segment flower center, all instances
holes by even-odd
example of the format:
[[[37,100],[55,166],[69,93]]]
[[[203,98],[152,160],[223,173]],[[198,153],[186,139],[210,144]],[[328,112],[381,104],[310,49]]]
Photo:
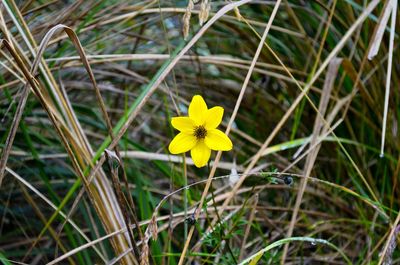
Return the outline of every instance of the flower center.
[[[203,127],[205,126],[199,126],[195,127],[194,131],[194,135],[199,141],[199,139],[203,139],[205,138],[207,134],[207,130]]]

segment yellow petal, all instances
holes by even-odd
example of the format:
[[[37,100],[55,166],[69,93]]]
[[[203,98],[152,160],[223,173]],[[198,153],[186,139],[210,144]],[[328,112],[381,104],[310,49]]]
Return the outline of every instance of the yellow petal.
[[[216,129],[212,129],[207,131],[207,135],[205,139],[205,143],[210,149],[215,150],[224,151],[228,151],[232,149],[233,145],[230,139],[221,131]]]
[[[172,126],[176,129],[182,132],[185,132],[189,134],[193,133],[195,126],[194,121],[188,117],[173,117],[171,121]]]
[[[177,154],[189,151],[191,149],[196,145],[197,141],[195,137],[193,135],[184,133],[179,133],[171,142],[169,146],[169,152],[173,154]]]
[[[196,124],[197,125],[203,125],[205,120],[206,116],[205,116],[208,109],[206,104],[203,98],[199,95],[195,95],[192,99],[191,104],[190,102],[188,113],[189,111],[189,116]]]
[[[191,150],[191,156],[195,166],[199,168],[205,166],[210,158],[211,152],[210,148],[203,142],[205,141],[199,141],[195,147]]]
[[[221,123],[224,111],[225,110],[221,107],[217,106],[207,110],[206,115],[205,125],[206,129],[213,129],[217,128],[220,123]]]

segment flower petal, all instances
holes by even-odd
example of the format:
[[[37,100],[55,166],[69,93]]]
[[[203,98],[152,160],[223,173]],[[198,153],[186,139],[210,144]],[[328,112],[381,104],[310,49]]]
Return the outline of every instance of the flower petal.
[[[177,154],[189,151],[191,149],[195,146],[197,142],[196,138],[192,135],[184,133],[179,133],[171,142],[169,146],[169,152],[173,154]]]
[[[190,102],[188,113],[189,111],[189,116],[196,124],[197,125],[203,125],[206,117],[205,115],[208,109],[206,104],[203,98],[199,95],[195,95],[192,99],[191,104]]]
[[[231,141],[226,134],[225,134],[221,131],[216,129],[212,129],[207,131],[207,135],[205,139],[205,143],[210,149],[215,150],[224,151],[228,151],[232,149],[233,145]]]
[[[211,149],[203,142],[205,141],[199,141],[195,147],[191,150],[191,156],[195,166],[199,168],[205,166],[210,158],[211,153]]]
[[[195,124],[193,120],[188,117],[173,117],[171,121],[172,126],[176,129],[182,132],[185,132],[189,134],[193,133],[195,126]]]
[[[220,123],[221,123],[224,111],[223,107],[217,106],[207,110],[206,115],[205,125],[206,129],[213,129],[217,128]]]

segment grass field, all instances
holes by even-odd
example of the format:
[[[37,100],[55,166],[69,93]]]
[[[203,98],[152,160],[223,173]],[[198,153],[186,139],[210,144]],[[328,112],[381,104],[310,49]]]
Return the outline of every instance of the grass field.
[[[222,1],[200,0],[149,0],[143,1],[95,0],[2,0],[0,7],[1,54],[0,67],[0,264],[138,264],[251,264],[400,264],[400,252],[397,247],[400,229],[400,132],[400,80],[399,25],[397,0],[234,0]]]

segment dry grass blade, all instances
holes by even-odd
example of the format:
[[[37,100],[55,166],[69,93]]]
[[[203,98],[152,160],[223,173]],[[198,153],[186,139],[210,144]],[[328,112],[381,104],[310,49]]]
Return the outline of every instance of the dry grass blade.
[[[19,100],[16,112],[15,112],[8,136],[7,137],[4,148],[3,148],[0,159],[0,188],[3,181],[5,170],[7,163],[8,159],[18,127],[26,104],[29,91],[29,85],[27,82],[22,89],[22,93]],[[12,45],[10,41],[9,31],[7,30],[3,15],[0,14],[1,29],[4,35],[6,40]],[[32,70],[31,68],[31,72],[33,72]]]
[[[397,244],[396,239],[397,236],[399,232],[400,212],[396,218],[395,222],[393,223],[392,228],[387,238],[386,242],[382,251],[380,254],[380,258],[378,264],[379,265],[383,264],[386,265],[391,265],[392,263],[392,256]]]
[[[0,188],[3,181],[5,170],[10,152],[12,147],[15,136],[26,104],[30,89],[28,83],[24,85],[18,104],[17,109],[17,110],[14,116],[9,133],[6,140],[5,146],[2,151],[0,159]],[[0,45],[2,46],[1,42]]]
[[[384,105],[383,120],[382,131],[381,148],[381,152],[380,156],[383,157],[384,155],[384,150],[386,130],[387,117],[389,101],[390,88],[392,68],[393,54],[394,40],[396,24],[397,4],[397,0],[391,0],[389,6],[391,6],[392,13],[391,14],[391,21],[390,36],[389,47],[387,72],[386,77],[385,94]]]
[[[131,225],[128,212],[127,211],[126,200],[122,190],[121,183],[120,185],[118,170],[121,165],[121,159],[117,156],[115,152],[112,152],[106,149],[105,154],[109,170],[111,174],[113,187],[115,192],[124,217],[125,227],[131,227]],[[129,229],[128,232],[130,243],[131,248],[137,257],[139,257],[139,252],[136,246],[136,244],[132,230]],[[125,251],[123,256],[127,255]]]
[[[291,237],[294,229],[297,218],[298,212],[300,208],[302,202],[303,196],[307,186],[308,178],[310,175],[317,157],[318,153],[320,149],[320,145],[315,146],[320,136],[322,127],[323,127],[322,117],[324,117],[327,109],[330,96],[332,91],[339,67],[342,61],[341,59],[333,59],[329,65],[318,109],[318,113],[321,115],[317,115],[314,125],[312,136],[310,144],[313,148],[311,152],[307,156],[304,169],[304,174],[306,178],[302,179],[299,185],[300,185],[297,195],[291,219],[288,230],[286,235],[287,239]],[[289,244],[286,244],[284,250],[282,259],[281,264],[284,264],[286,255],[288,248]]]
[[[96,97],[100,107],[103,116],[106,123],[109,135],[113,141],[114,138],[111,121],[107,113],[106,107],[101,95],[100,90],[95,79],[94,75],[87,57],[85,52],[77,36],[74,31],[70,28],[63,25],[59,25],[53,28],[55,32],[58,28],[63,28],[70,38],[78,51],[81,59],[82,60],[96,93]],[[127,208],[129,208],[124,205],[126,201],[121,199],[124,197],[119,182],[119,177],[117,183],[115,178],[113,178],[115,186],[118,192],[118,197],[120,205],[126,224],[130,227],[131,222]],[[118,160],[121,165],[121,169],[125,186],[129,191],[127,178],[122,160],[117,146],[114,147],[115,154]],[[139,226],[138,225],[136,214],[132,212],[132,217],[139,231],[139,236],[141,240],[142,234]],[[128,201],[130,209],[134,211],[135,207],[132,199],[130,195],[128,195]],[[129,236],[134,250],[136,249],[134,239],[133,233],[134,232],[130,231]]]
[[[67,34],[71,40],[79,54],[79,57],[83,64],[88,74],[94,89],[98,103],[99,103],[102,114],[106,123],[109,135],[113,139],[114,139],[111,122],[106,110],[106,107],[101,95],[100,90],[95,79],[94,75],[87,57],[85,52],[76,34],[71,28],[61,24],[54,27],[47,33],[42,42],[41,47],[42,50],[39,50],[39,55],[41,56],[45,48],[49,43],[52,37],[59,29],[63,29]],[[115,145],[114,150],[116,155],[122,166],[121,169],[126,189],[128,187],[126,174],[123,165],[120,154],[117,147]],[[131,196],[128,196],[128,201],[130,205],[130,209],[134,210],[135,208]],[[131,223],[128,213],[123,212],[126,223],[127,221],[129,226]],[[132,217],[137,227],[139,227],[136,217],[136,213],[132,213]],[[74,117],[75,122],[78,129],[79,125],[75,116]],[[142,236],[142,232],[141,234],[140,228],[138,228],[140,239]],[[133,235],[134,234],[130,235],[131,241],[133,241]],[[126,209],[127,208],[122,205],[119,206]],[[73,109],[72,108],[69,103],[69,109]],[[119,201],[124,203],[124,200],[119,200]],[[70,211],[73,212],[74,208]],[[132,242],[133,246],[135,244]]]
[[[371,60],[378,54],[379,49],[382,42],[382,39],[387,26],[390,15],[393,11],[394,5],[396,1],[394,0],[387,0],[384,7],[382,12],[379,18],[379,20],[374,32],[372,39],[370,48],[368,54],[368,59]]]

